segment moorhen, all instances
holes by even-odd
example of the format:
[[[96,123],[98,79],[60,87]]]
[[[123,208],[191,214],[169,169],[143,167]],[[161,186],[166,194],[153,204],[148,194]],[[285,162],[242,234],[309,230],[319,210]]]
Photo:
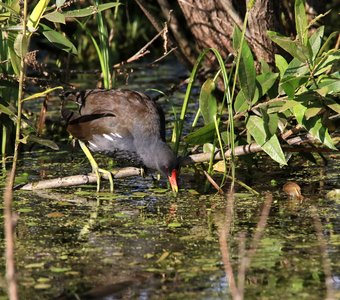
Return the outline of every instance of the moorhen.
[[[124,89],[111,90],[96,89],[79,92],[68,92],[63,95],[62,108],[62,116],[67,122],[67,130],[74,137],[79,140],[80,145],[90,162],[93,170],[97,176],[97,191],[99,191],[100,183],[100,177],[99,173],[103,173],[109,176],[111,192],[113,189],[113,184],[111,172],[99,168],[91,154],[90,150],[94,152],[101,152],[108,155],[120,156],[151,169],[157,170],[162,174],[168,177],[171,187],[174,192],[178,192],[177,179],[178,159],[165,141],[165,122],[164,115],[160,107],[150,98],[145,94],[135,91]],[[65,104],[69,101],[75,101],[79,106],[79,111],[77,112],[68,109]]]

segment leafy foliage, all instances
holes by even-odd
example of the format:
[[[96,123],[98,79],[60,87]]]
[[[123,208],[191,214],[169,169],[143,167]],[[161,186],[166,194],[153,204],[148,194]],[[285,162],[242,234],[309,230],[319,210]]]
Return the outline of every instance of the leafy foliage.
[[[232,118],[236,121],[237,143],[242,144],[256,143],[275,161],[283,165],[287,163],[284,153],[284,148],[289,142],[286,138],[291,135],[290,131],[308,135],[314,138],[314,143],[309,137],[309,143],[313,142],[316,147],[318,143],[336,151],[336,142],[329,133],[329,120],[339,118],[340,105],[338,101],[340,92],[340,76],[339,67],[340,50],[330,47],[338,33],[333,33],[326,37],[324,25],[318,28],[309,34],[311,24],[315,25],[315,19],[308,23],[303,0],[295,0],[296,31],[298,36],[294,39],[275,32],[268,32],[269,37],[292,57],[288,62],[285,57],[279,54],[275,55],[275,71],[262,61],[260,74],[256,75],[256,70],[252,53],[247,42],[242,40],[242,33],[239,28],[235,27],[233,37],[233,45],[236,54],[235,66],[230,73],[235,72],[235,77],[237,81],[238,93],[233,99]],[[213,95],[215,86],[210,78],[202,86],[200,97],[200,111],[205,125],[186,136],[184,141],[195,146],[210,143],[221,148],[217,142],[211,115],[216,115],[216,100]],[[223,137],[225,130],[223,126],[216,127]],[[227,86],[225,93],[233,95],[234,91]],[[222,147],[225,152],[228,147]],[[229,116],[223,118],[230,120]],[[318,20],[323,16],[317,16]],[[220,114],[222,110],[217,110]]]

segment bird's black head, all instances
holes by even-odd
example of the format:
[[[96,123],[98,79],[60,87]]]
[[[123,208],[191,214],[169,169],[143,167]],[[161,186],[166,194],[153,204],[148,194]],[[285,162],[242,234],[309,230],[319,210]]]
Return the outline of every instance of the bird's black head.
[[[159,168],[159,172],[160,170],[163,175],[167,176],[172,189],[176,194],[178,191],[178,187],[177,180],[179,168],[179,161],[177,157],[175,155],[169,147],[169,151],[164,154],[163,155]]]
[[[154,137],[148,140],[144,138],[141,143],[136,146],[137,153],[146,167],[152,169],[157,170],[163,175],[168,177],[171,187],[174,192],[178,192],[177,177],[179,166],[179,161],[174,153],[169,146],[158,137],[154,138]]]

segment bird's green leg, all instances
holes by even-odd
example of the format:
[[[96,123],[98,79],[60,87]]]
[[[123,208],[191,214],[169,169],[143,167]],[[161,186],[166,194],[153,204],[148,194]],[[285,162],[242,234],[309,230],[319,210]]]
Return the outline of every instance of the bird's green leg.
[[[82,141],[78,140],[81,148],[88,159],[91,165],[93,171],[96,175],[97,179],[97,192],[99,192],[100,186],[101,176],[100,178],[100,173],[105,174],[108,176],[108,179],[110,183],[110,191],[112,192],[114,191],[114,187],[112,175],[109,171],[99,168],[97,163],[93,157],[89,149],[88,148]]]

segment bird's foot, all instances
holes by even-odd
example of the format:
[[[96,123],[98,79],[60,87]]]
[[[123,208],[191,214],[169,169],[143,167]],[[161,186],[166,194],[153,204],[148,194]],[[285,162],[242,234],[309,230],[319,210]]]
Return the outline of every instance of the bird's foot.
[[[114,191],[114,187],[112,173],[109,171],[104,169],[98,168],[94,168],[93,171],[93,173],[95,173],[97,177],[97,192],[99,192],[100,191],[101,175],[102,174],[108,178],[110,185],[110,192],[112,192]]]
[[[140,169],[140,173],[141,177],[145,178],[146,177],[146,173],[144,168],[142,166]]]
[[[108,171],[104,169],[99,168],[97,163],[93,157],[90,151],[85,144],[85,143],[79,140],[79,144],[89,161],[91,165],[94,174],[95,172],[97,179],[97,192],[101,191],[100,190],[101,174],[106,175],[110,183],[110,192],[113,192],[114,190],[113,179],[111,172]]]

